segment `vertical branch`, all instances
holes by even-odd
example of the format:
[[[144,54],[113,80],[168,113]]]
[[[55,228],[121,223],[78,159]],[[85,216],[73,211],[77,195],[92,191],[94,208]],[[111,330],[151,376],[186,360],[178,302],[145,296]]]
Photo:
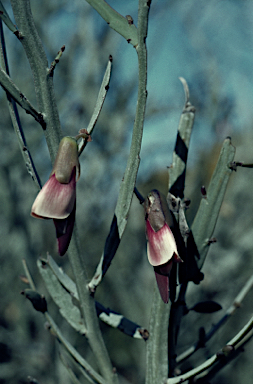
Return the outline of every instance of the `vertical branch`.
[[[165,383],[168,376],[168,331],[169,315],[170,311],[171,303],[165,304],[162,300],[156,283],[154,293],[152,306],[151,310],[149,326],[149,339],[145,342],[147,343],[146,362],[146,384],[153,384],[155,383],[160,384]]]
[[[6,90],[6,94],[8,102],[8,106],[10,115],[15,132],[17,136],[20,149],[29,174],[30,174],[39,190],[41,188],[41,184],[39,176],[37,172],[31,156],[30,152],[27,147],[25,136],[22,128],[16,103]],[[4,35],[3,31],[2,20],[0,20],[0,62],[1,66],[9,76],[9,70]]]
[[[60,125],[53,87],[53,79],[48,70],[48,64],[45,52],[41,41],[35,26],[30,6],[30,0],[11,0],[11,3],[15,19],[22,37],[20,40],[24,48],[31,67],[34,80],[36,96],[39,110],[43,115],[46,125],[44,132],[47,142],[52,163],[56,156],[59,143],[62,135]]]
[[[96,312],[94,299],[87,288],[88,284],[88,276],[86,267],[80,251],[76,227],[74,229],[71,242],[69,246],[68,255],[75,278],[80,304],[80,308],[83,319],[84,318],[87,331],[86,335],[99,367],[101,373],[108,383],[117,383],[117,377],[113,370],[113,369],[99,326],[98,318]]]
[[[21,41],[23,45],[31,67],[34,79],[37,100],[40,111],[44,116],[46,126],[45,131],[44,130],[52,162],[55,159],[57,152],[61,134],[60,124],[53,89],[53,79],[48,68],[47,58],[33,20],[29,0],[11,0],[13,10],[16,21],[23,37]],[[87,289],[88,284],[86,267],[81,255],[78,243],[77,232],[75,228],[72,238],[68,254],[75,278],[80,301],[81,313],[87,325],[87,337],[96,359],[100,370],[102,374],[108,383],[117,383],[117,377],[114,373],[101,333],[96,313],[94,300],[90,295]]]
[[[138,25],[138,43],[136,47],[138,58],[138,72],[139,76],[137,105],[135,119],[129,156],[127,162],[125,173],[121,185],[109,236],[107,238],[103,254],[97,268],[94,276],[89,284],[90,291],[94,291],[104,276],[116,252],[125,229],[127,222],[127,218],[131,203],[140,161],[139,155],[141,148],[146,103],[147,93],[146,87],[147,83],[147,57],[146,42],[148,22],[148,18],[150,3],[144,0],[139,0]]]

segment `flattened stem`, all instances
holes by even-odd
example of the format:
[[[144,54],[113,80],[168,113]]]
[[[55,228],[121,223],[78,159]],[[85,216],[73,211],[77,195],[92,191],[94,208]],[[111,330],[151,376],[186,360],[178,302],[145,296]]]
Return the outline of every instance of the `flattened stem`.
[[[209,247],[208,241],[212,236],[218,217],[222,202],[224,197],[228,182],[232,172],[230,165],[234,158],[235,152],[235,148],[231,143],[231,138],[226,138],[223,144],[217,164],[208,188],[207,195],[202,199],[198,210],[191,228],[196,245],[199,252],[200,259],[196,259],[199,268],[201,269],[204,263]]]
[[[188,151],[192,129],[193,128],[195,113],[195,107],[190,104],[189,97],[189,90],[185,79],[181,78],[180,79],[184,87],[185,95],[185,104],[180,118],[177,135],[177,138],[173,154],[171,167],[168,169],[169,175],[169,190],[174,196],[182,198],[184,193],[185,178],[186,166],[188,155]]]

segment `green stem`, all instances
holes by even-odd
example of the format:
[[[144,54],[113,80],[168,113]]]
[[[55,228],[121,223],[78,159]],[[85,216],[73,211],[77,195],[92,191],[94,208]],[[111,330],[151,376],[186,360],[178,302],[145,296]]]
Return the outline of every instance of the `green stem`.
[[[119,239],[121,239],[125,230],[128,216],[132,200],[137,174],[139,168],[140,158],[139,156],[141,148],[144,121],[147,95],[146,84],[147,86],[147,56],[146,43],[149,9],[150,5],[144,0],[139,0],[138,23],[138,44],[136,47],[138,58],[138,96],[136,110],[135,119],[129,156],[127,162],[125,173],[121,184],[118,198],[115,210],[115,214],[117,221]],[[102,267],[104,254],[102,257],[93,278],[89,284],[89,287],[93,292],[101,281],[103,276]]]
[[[152,307],[151,310],[149,327],[150,333],[149,338],[146,343],[147,343],[146,366],[146,384],[153,384],[157,383],[160,384],[165,383],[168,376],[168,326],[171,303],[165,304],[162,300],[156,284],[155,283],[155,288]]]
[[[133,23],[129,22],[129,20],[118,13],[103,0],[86,0],[100,15],[107,23],[110,27],[121,35],[126,39],[128,43],[130,43],[135,47],[137,46],[138,42],[137,29]]]
[[[88,276],[86,267],[80,252],[76,228],[75,228],[73,232],[68,254],[74,275],[80,302],[80,308],[82,316],[84,319],[87,330],[86,335],[99,367],[101,373],[107,382],[108,384],[117,383],[118,381],[117,376],[114,372],[101,332],[95,308],[95,303],[94,299],[90,294],[87,288],[88,284]]]
[[[47,142],[51,159],[53,163],[57,153],[59,143],[62,136],[53,87],[53,79],[48,72],[48,64],[46,55],[41,41],[34,23],[29,0],[11,0],[11,4],[16,22],[22,35],[22,39],[20,40],[24,48],[31,67],[34,80],[36,96],[39,110],[43,115],[46,126],[45,129],[45,135]]]

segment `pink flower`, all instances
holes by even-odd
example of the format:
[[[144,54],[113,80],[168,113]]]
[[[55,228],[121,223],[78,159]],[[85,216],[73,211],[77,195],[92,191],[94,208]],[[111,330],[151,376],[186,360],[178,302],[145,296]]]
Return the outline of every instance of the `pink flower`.
[[[54,219],[54,223],[56,228],[56,234],[58,241],[58,250],[60,255],[64,255],[68,248],[71,238],[75,221],[76,199],[76,168],[78,172],[80,176],[80,169],[78,157],[78,149],[76,140],[70,137],[64,137],[60,143],[56,159],[51,173],[49,179],[45,184],[37,196],[32,207],[31,214],[34,217],[44,219]]]
[[[145,211],[147,245],[147,253],[150,264],[153,265],[159,290],[163,301],[168,304],[169,296],[169,275],[174,262],[183,262],[179,256],[175,239],[170,227],[174,227],[173,217],[169,209],[165,198],[156,190],[154,190],[149,193],[144,203]]]

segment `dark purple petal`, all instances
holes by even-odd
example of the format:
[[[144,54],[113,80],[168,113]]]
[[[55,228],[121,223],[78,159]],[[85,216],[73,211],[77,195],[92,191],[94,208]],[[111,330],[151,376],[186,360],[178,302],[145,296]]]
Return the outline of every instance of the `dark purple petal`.
[[[62,257],[67,251],[68,247],[71,240],[73,230],[75,221],[76,203],[75,203],[72,211],[70,215],[65,219],[54,219],[54,223],[56,230],[56,234],[58,245],[58,252]]]
[[[155,275],[157,283],[161,297],[164,303],[168,303],[169,299],[169,277],[164,275],[162,275],[156,272],[156,269],[155,271]]]

